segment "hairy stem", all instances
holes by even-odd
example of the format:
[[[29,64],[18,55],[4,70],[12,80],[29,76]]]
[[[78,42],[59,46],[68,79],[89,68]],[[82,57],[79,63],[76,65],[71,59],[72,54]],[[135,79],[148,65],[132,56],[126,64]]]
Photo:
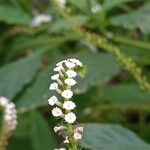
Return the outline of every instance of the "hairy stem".
[[[6,150],[7,143],[8,137],[9,139],[10,134],[7,129],[7,128],[3,126],[1,135],[0,136],[0,150]]]
[[[67,129],[69,136],[70,146],[70,150],[77,150],[77,144],[74,138],[73,137],[73,133],[74,133],[72,124],[67,123]]]

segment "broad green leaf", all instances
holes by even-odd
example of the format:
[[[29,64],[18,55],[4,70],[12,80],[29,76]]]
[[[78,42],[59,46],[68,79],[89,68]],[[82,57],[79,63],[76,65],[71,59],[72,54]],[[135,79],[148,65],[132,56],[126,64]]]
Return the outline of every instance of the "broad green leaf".
[[[35,54],[35,55],[25,58],[20,59],[15,62],[8,64],[4,66],[0,69],[0,95],[6,96],[7,97],[11,99],[15,97],[18,92],[20,92],[24,86],[28,84],[34,77],[35,76],[37,71],[39,68],[41,63],[41,59],[39,54]]]
[[[9,150],[30,150],[44,150],[53,149],[55,144],[53,135],[51,132],[51,130],[46,121],[43,117],[42,115],[35,111],[31,111],[31,112],[18,115],[18,120],[17,118],[18,124],[16,130],[10,139],[10,141],[8,147]],[[18,145],[17,143],[18,141]]]
[[[29,109],[33,109],[40,106],[46,105],[47,103],[49,89],[50,79],[50,70],[46,70],[46,71],[41,72],[36,79],[35,83],[30,86],[30,87],[25,90],[22,96],[17,99],[16,104],[17,108],[22,109],[20,110],[25,111]]]
[[[146,3],[145,5],[140,8],[136,11],[134,11],[128,14],[121,15],[111,18],[111,21],[112,25],[117,26],[123,26],[124,28],[134,30],[132,29],[139,28],[142,32],[146,33],[150,33],[150,25],[149,27],[150,21],[150,3]]]
[[[86,74],[84,79],[80,78],[79,78],[77,86],[79,90],[84,91],[86,91],[89,87],[100,84],[106,83],[108,81],[120,71],[120,67],[113,56],[110,54],[100,53],[84,52],[80,54],[80,55],[76,57],[79,58],[87,68],[87,74]]]
[[[32,144],[29,137],[14,137],[10,139],[9,142],[7,149],[10,150],[33,150]]]
[[[2,21],[9,24],[16,24],[25,25],[29,25],[31,18],[24,12],[20,9],[18,8],[14,8],[8,5],[1,5],[0,8],[0,21]]]
[[[136,0],[105,0],[103,6],[104,9],[108,10],[119,5],[124,3],[134,1],[138,1]]]
[[[31,115],[32,127],[31,139],[33,144],[34,150],[52,150],[54,147],[54,141],[52,133],[51,134],[50,129],[45,119],[37,112],[33,112],[29,115]]]
[[[83,52],[76,55],[75,54],[75,58],[79,58],[86,66],[88,70],[87,73],[86,77],[83,79],[77,79],[78,83],[75,89],[80,92],[85,92],[89,88],[92,86],[105,83],[108,81],[115,75],[119,72],[120,68],[118,64],[116,63],[115,59],[112,55],[108,54],[94,53],[87,51]],[[55,65],[51,65],[48,69],[43,72],[40,73],[35,82],[35,83],[25,90],[25,92],[17,99],[16,104],[18,108],[24,110],[33,109],[37,107],[42,106],[47,104],[47,98],[48,100],[50,94],[52,94],[53,93],[48,90],[49,88],[49,84],[52,82],[49,76],[55,73],[51,70],[54,66]]]
[[[142,140],[135,134],[127,129],[124,128],[118,125],[104,124],[84,124],[84,131],[83,140],[81,140],[81,146],[82,146],[91,150],[148,150],[150,149],[150,145],[146,143]]]
[[[114,104],[128,104],[132,105],[137,104],[135,105],[140,104],[145,104],[143,103],[147,104],[149,103],[150,105],[150,92],[145,92],[141,90],[138,86],[139,85],[133,84],[123,84],[119,85],[110,87],[107,88],[102,90],[102,96],[100,93],[100,98],[104,98],[103,99]]]

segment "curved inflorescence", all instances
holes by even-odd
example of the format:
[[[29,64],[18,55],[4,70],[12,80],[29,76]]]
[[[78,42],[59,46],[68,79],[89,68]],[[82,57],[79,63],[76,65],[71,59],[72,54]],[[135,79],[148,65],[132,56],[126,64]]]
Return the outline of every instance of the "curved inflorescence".
[[[7,146],[7,141],[11,134],[13,130],[15,130],[17,123],[17,114],[16,116],[17,112],[15,106],[15,104],[5,97],[0,97],[0,105],[4,110],[4,114],[2,127],[2,131],[0,137],[0,150],[5,150],[6,144]]]
[[[77,118],[74,112],[72,111],[76,108],[76,104],[70,99],[73,97],[73,92],[72,87],[77,84],[77,81],[74,79],[78,74],[81,75],[81,73],[85,72],[85,68],[81,62],[77,59],[73,58],[74,59],[70,59],[64,60],[56,64],[56,66],[54,69],[55,75],[51,76],[51,80],[55,81],[54,82],[50,84],[49,90],[53,91],[57,91],[56,92],[58,96],[56,96],[56,94],[49,98],[48,101],[49,105],[53,106],[52,113],[53,116],[57,118],[62,118],[63,122],[63,124],[54,127],[54,132],[59,134],[63,135],[64,139],[63,143],[65,143],[69,148],[69,150],[77,150],[77,141],[81,139],[82,138],[83,128],[84,127],[73,127],[73,125],[76,121]],[[65,150],[65,148],[60,148],[58,149],[54,149],[57,150]],[[58,97],[59,95],[59,99]]]

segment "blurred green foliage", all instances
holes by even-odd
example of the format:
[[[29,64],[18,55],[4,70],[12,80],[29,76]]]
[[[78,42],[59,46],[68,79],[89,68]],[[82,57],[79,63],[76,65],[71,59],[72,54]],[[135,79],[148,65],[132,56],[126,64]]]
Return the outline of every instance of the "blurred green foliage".
[[[93,150],[150,150],[150,145],[145,142],[150,142],[150,89],[142,91],[133,76],[117,60],[113,53],[106,52],[104,49],[91,41],[87,41],[79,35],[61,14],[51,0],[1,0],[0,5],[0,95],[8,97],[16,104],[18,112],[18,126],[16,131],[11,138],[8,146],[8,150],[51,150],[57,145],[61,145],[57,136],[53,134],[53,127],[57,122],[51,118],[51,111],[48,105],[47,100],[51,94],[48,89],[50,82],[50,77],[53,73],[52,69],[55,63],[65,58],[74,57],[80,59],[87,67],[87,76],[83,79],[78,79],[78,84],[75,90],[77,94],[73,97],[77,105],[77,114],[79,123],[84,123],[85,129],[85,134],[80,146]],[[150,25],[150,4],[149,0],[83,0],[79,1],[75,0],[68,0],[66,6],[66,11],[70,19],[80,27],[93,34],[95,33],[101,37],[107,40],[108,44],[113,45],[120,48],[121,52],[133,58],[137,65],[141,68],[149,80],[150,78],[150,45],[149,41]],[[32,26],[33,17],[39,14],[46,14],[52,16],[51,22],[41,24],[36,27]],[[132,130],[124,129],[121,125]],[[120,125],[111,125],[115,123]]]

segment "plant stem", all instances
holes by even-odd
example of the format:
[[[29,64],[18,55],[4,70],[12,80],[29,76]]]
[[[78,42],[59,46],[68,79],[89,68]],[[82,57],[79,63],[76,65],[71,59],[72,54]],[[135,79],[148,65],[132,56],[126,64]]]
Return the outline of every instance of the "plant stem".
[[[72,124],[67,123],[67,129],[69,136],[70,146],[71,150],[77,150],[77,144],[74,138],[73,137],[73,133],[74,133]]]
[[[0,136],[0,150],[6,150],[7,143],[8,137],[9,139],[10,134],[5,126],[6,125],[3,125],[2,130],[2,132]]]

